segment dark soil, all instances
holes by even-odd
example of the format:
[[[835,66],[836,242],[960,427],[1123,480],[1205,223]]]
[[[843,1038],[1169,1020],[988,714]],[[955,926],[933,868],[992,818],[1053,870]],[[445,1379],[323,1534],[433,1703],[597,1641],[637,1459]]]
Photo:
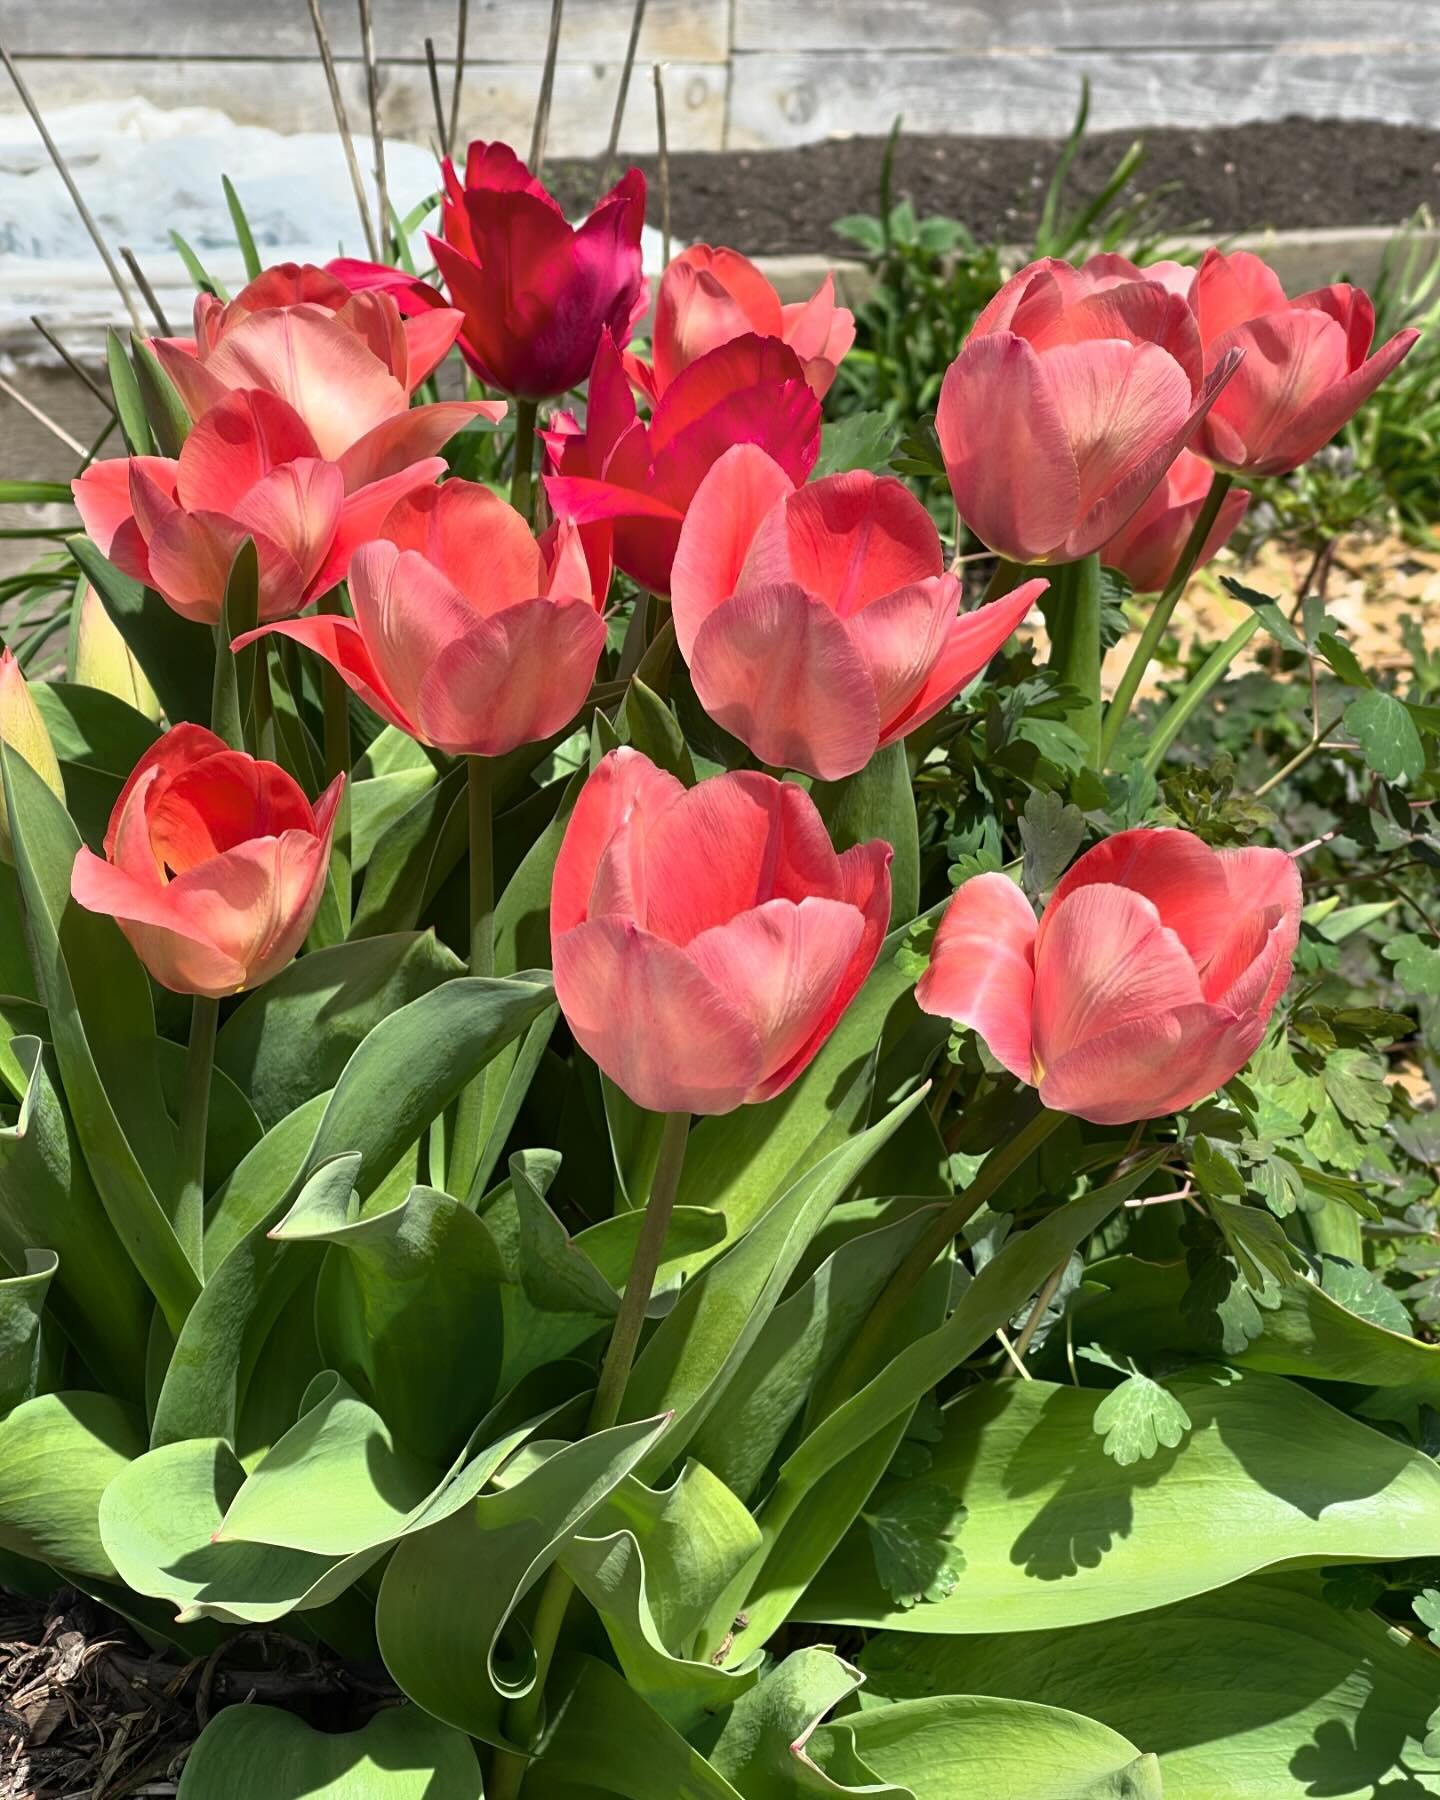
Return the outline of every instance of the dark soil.
[[[1072,167],[1067,193],[1073,206],[1098,191],[1136,135],[1143,136],[1147,153],[1131,187],[1156,195],[1152,214],[1164,231],[1225,233],[1273,228],[1399,225],[1424,204],[1440,209],[1440,131],[1370,122],[1317,121],[1297,118],[1197,132],[1170,128],[1143,132],[1095,132],[1085,139]],[[675,154],[671,159],[672,227],[678,240],[737,244],[753,255],[810,252],[839,254],[843,243],[829,228],[843,214],[878,211],[883,138],[854,138],[786,150]],[[894,197],[910,196],[918,213],[956,217],[980,240],[1023,243],[1033,231],[1061,146],[1055,139],[914,136],[901,138],[895,161]],[[594,165],[556,162],[546,173],[565,205],[583,208],[594,195]],[[640,160],[652,185],[650,220],[660,222],[655,159]]]

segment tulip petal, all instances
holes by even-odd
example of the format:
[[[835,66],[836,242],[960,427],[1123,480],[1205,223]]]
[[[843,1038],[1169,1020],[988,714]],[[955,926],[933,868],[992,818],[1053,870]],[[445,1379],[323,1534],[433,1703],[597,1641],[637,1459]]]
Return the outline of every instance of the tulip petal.
[[[151,862],[176,877],[252,838],[277,835],[286,830],[314,832],[314,812],[297,784],[278,766],[226,748],[179,771],[165,786],[153,783],[145,792],[143,810]],[[116,863],[129,867],[124,851],[117,843]]]
[[[407,715],[419,720],[419,697],[426,677],[447,647],[474,629],[478,617],[457,588],[424,558],[412,551],[400,551],[386,540],[361,545],[351,560],[349,582],[355,620],[387,690]]]
[[[945,574],[931,577],[879,598],[845,621],[851,641],[865,664],[871,680],[882,736],[886,726],[909,707],[941,654],[960,599],[960,585],[956,576]]]
[[[432,458],[413,464],[397,473],[355,489],[346,496],[328,556],[308,586],[307,600],[325,593],[347,575],[353,552],[360,546],[381,536],[383,521],[406,495],[431,487],[445,471],[444,459]]]
[[[824,598],[839,616],[848,619],[881,598],[941,574],[945,565],[938,532],[926,508],[899,481],[862,470],[827,476],[796,490],[783,506],[766,519],[753,544],[745,569],[745,585],[793,582]]]
[[[149,568],[145,537],[133,514],[132,482],[135,471],[149,479],[166,498],[174,501],[177,465],[172,459],[152,457],[109,459],[91,464],[71,485],[74,502],[86,531],[100,549],[123,573],[149,585]]]
[[[621,747],[607,754],[585,782],[569,819],[555,865],[550,906],[552,941],[589,917],[617,914],[645,923],[644,843],[652,826],[687,793],[681,782],[630,747]]]
[[[704,354],[737,337],[750,333],[780,338],[783,320],[778,295],[756,267],[737,252],[701,245],[684,252],[669,264],[660,283],[653,336],[654,369],[658,391],[663,392],[684,368]]]
[[[1113,834],[1086,852],[1063,874],[1050,899],[1051,910],[1073,893],[1095,883],[1125,888],[1149,900],[1164,925],[1174,932],[1199,967],[1204,965],[1216,950],[1239,905],[1247,909],[1265,902],[1247,897],[1242,903],[1230,890],[1222,857],[1192,833],[1170,828],[1140,828]]]
[[[385,517],[379,533],[402,550],[416,551],[443,573],[464,595],[478,614],[491,616],[520,601],[538,597],[544,589],[545,571],[541,552],[523,516],[483,484],[457,479],[415,490],[402,498]]]
[[[871,676],[847,626],[820,601],[794,583],[747,588],[709,614],[694,641],[690,667],[697,698],[715,721],[743,741],[765,764],[798,769],[828,781],[862,769],[876,748],[880,723]]]
[[[1243,250],[1226,254],[1213,247],[1206,251],[1194,280],[1190,298],[1207,352],[1221,337],[1243,323],[1284,308],[1289,304],[1279,277],[1259,256]]]
[[[112,917],[150,973],[170,990],[219,998],[237,992],[245,984],[245,964],[204,936],[200,924],[172,901],[169,887],[144,884],[83,848],[77,854],[71,877],[71,891],[76,903],[90,911]]]
[[[1136,1019],[1094,1037],[1066,1053],[1045,1072],[1038,1086],[1044,1105],[1100,1125],[1120,1125],[1177,1112],[1212,1094],[1248,1062],[1263,1034],[1263,1026],[1252,1019],[1238,1019],[1225,1008],[1196,1004]]]
[[[413,314],[404,321],[404,334],[407,352],[405,385],[411,394],[431,374],[452,348],[463,325],[464,315],[457,309],[427,307]]]
[[[247,536],[253,535],[231,518],[212,512],[188,513],[176,507],[151,537],[147,551],[152,582],[169,605],[183,616],[208,624],[218,623],[233,560]],[[294,610],[300,599],[298,585],[293,584],[292,605],[278,610]]]
[[[313,436],[303,420],[285,401],[262,390],[230,392],[190,430],[182,447],[176,470],[176,495],[185,510],[228,513],[249,489],[280,465],[298,459],[314,459],[319,453]]]
[[[684,430],[709,416],[735,395],[759,387],[767,390],[790,383],[803,387],[803,370],[796,354],[778,338],[748,334],[732,339],[705,354],[678,373],[673,383],[666,389],[651,425],[651,449],[655,457]],[[818,406],[808,391],[805,397],[818,422]]]
[[[1266,468],[1284,456],[1282,439],[1293,438],[1294,425],[1312,404],[1325,398],[1344,383],[1349,369],[1345,328],[1323,311],[1285,309],[1247,321],[1215,342],[1215,352],[1239,348],[1244,354],[1238,370],[1214,403],[1202,432],[1208,454],[1217,454],[1220,429],[1228,430],[1243,447],[1243,465],[1248,468]],[[1333,434],[1322,426],[1322,435],[1304,454],[1309,454]]]
[[[1303,407],[1271,442],[1262,473],[1287,473],[1327,444],[1411,350],[1421,334],[1409,328],[1396,334],[1360,367]]]
[[[885,715],[880,738],[881,747],[909,734],[947,705],[981,672],[1025,618],[1049,584],[1041,578],[1020,585],[1007,595],[951,619],[938,654],[921,684],[902,709]]]
[[[795,488],[790,476],[757,444],[739,444],[726,451],[703,478],[688,508],[671,570],[671,600],[677,643],[688,665],[696,636],[707,617],[736,591],[745,560],[763,518]]]
[[[224,741],[207,728],[193,723],[185,722],[173,727],[155,742],[138,761],[123,785],[112,810],[104,843],[106,857],[116,856],[115,842],[130,798],[153,771],[158,771],[157,779],[167,784],[191,765],[228,749]]]
[[[151,340],[151,346],[162,368],[179,395],[192,421],[197,421],[215,406],[223,401],[230,390],[227,384],[209,369],[194,352],[183,348],[173,340],[159,338]]]
[[[1193,392],[1190,380],[1172,356],[1154,344],[1101,340],[1058,345],[1047,352],[1043,363],[1074,454],[1079,480],[1078,509],[1083,516],[1116,487],[1122,476],[1168,440],[1190,415]]]
[[[1266,1019],[1289,981],[1292,960],[1299,937],[1302,891],[1299,869],[1293,858],[1281,851],[1255,847],[1229,848],[1216,853],[1227,883],[1232,913],[1258,915],[1267,923],[1264,942],[1248,969],[1240,969],[1233,942],[1240,928],[1240,920],[1203,973],[1207,996],[1235,1009],[1254,1008]]]
[[[257,536],[274,542],[294,560],[302,588],[311,580],[330,551],[341,514],[344,496],[342,476],[334,464],[305,458],[280,466],[253,487],[232,510],[236,521]]]
[[[398,474],[417,463],[432,458],[461,431],[478,419],[494,423],[505,417],[506,402],[442,402],[410,408],[380,421],[344,448],[338,459],[348,493]]]
[[[552,940],[556,996],[577,1042],[610,1078],[641,1107],[658,1112],[726,1113],[743,1102],[761,1076],[762,1052],[755,1026],[707,979],[687,952],[621,919],[606,916],[564,931]]]
[[[999,872],[976,875],[962,884],[948,906],[935,935],[930,961],[915,990],[916,1002],[924,1012],[954,1020],[976,1031],[1002,1066],[1026,1083],[1033,1082],[1032,1055],[1033,955],[1037,926],[1034,911],[1019,888]]]

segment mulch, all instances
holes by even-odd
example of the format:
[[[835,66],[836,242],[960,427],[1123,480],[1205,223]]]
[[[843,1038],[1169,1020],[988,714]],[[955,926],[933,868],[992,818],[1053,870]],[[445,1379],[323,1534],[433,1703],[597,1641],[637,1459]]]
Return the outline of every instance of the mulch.
[[[1084,139],[1071,171],[1071,202],[1098,192],[1135,136],[1143,136],[1147,155],[1132,185],[1154,196],[1154,218],[1168,232],[1226,233],[1277,228],[1399,225],[1440,196],[1440,131],[1382,123],[1292,119],[1202,130],[1097,131]],[[845,242],[830,230],[835,219],[856,212],[878,212],[884,138],[860,137],[783,150],[677,153],[670,158],[673,230],[678,240],[736,244],[752,255],[842,252]],[[1033,231],[1061,148],[1055,139],[901,135],[895,162],[894,199],[909,195],[918,212],[960,219],[980,241],[1024,242]],[[594,199],[594,164],[556,161],[545,176],[567,208],[582,210]],[[656,160],[636,158],[653,184]]]

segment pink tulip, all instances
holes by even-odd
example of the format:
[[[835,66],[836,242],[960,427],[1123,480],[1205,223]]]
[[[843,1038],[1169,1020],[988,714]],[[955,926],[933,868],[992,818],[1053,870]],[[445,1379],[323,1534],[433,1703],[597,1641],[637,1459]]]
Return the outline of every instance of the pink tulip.
[[[889,920],[891,847],[876,840],[836,855],[812,800],[799,787],[756,773],[725,773],[689,790],[636,751],[620,748],[604,758],[581,792],[556,861],[551,898],[551,938],[557,998],[578,1044],[638,1105],[657,1112],[723,1113],[782,1092],[812,1060],[873,966]]]
[[[546,488],[556,515],[582,525],[613,520],[615,564],[642,586],[660,595],[669,592],[672,564],[687,510],[708,471],[735,444],[758,444],[796,486],[805,481],[820,452],[820,407],[792,348],[775,339],[743,335],[703,355],[679,373],[660,398],[648,424],[640,420],[616,343],[604,336],[589,382],[585,428],[582,432],[567,415],[558,415],[545,437],[558,474],[546,477]]]
[[[322,896],[344,776],[337,776],[313,807],[293,779],[278,766],[229,749],[216,735],[192,723],[170,729],[140,760],[125,783],[110,819],[102,858],[82,847],[74,863],[70,891],[82,908],[113,917],[152,977],[175,992],[218,998],[265,982],[290,962],[304,941]]]
[[[877,749],[901,739],[950,702],[1014,631],[1047,583],[1034,579],[987,606],[960,614],[961,584],[946,570],[938,533],[925,507],[897,480],[861,471],[839,474],[799,487],[763,449],[744,443],[727,451],[704,478],[685,516],[670,585],[676,636],[702,706],[764,762],[832,780],[862,769]]]
[[[430,310],[449,310],[444,296],[437,288],[402,269],[389,265],[351,258],[340,257],[332,259],[324,265],[324,273],[343,285],[350,294],[379,290],[390,295],[403,318],[408,320]]]
[[[1060,881],[1039,923],[1021,891],[1001,873],[974,876],[958,890],[937,931],[929,968],[915,991],[920,1008],[974,1028],[1004,1067],[1037,1090],[1045,1106],[1107,1126],[1181,1111],[1218,1089],[1241,1069],[1259,1045],[1274,1006],[1288,983],[1299,930],[1301,891],[1298,867],[1283,851],[1263,849],[1212,850],[1189,832],[1159,829],[1127,831],[1107,839],[1080,858]]]
[[[1123,573],[1136,593],[1157,593],[1163,590],[1178,564],[1183,549],[1203,507],[1213,479],[1212,469],[1203,459],[1189,451],[1183,451],[1139,510],[1100,550],[1100,562]],[[1247,510],[1250,496],[1244,490],[1232,489],[1225,497],[1201,551],[1196,568],[1208,563],[1230,538]]]
[[[225,395],[188,433],[178,459],[144,456],[95,462],[72,484],[76,507],[92,540],[123,572],[157,591],[176,612],[208,624],[219,623],[230,566],[246,536],[255,540],[260,570],[259,617],[268,620],[294,612],[344,579],[354,547],[374,537],[377,526],[402,495],[432,484],[445,470],[443,459],[430,458],[373,479],[363,450],[358,460],[349,452],[337,463],[324,459],[301,417],[282,400],[262,390],[239,390]]]
[[[377,714],[419,741],[452,754],[501,755],[524,743],[544,740],[571,722],[586,699],[605,640],[604,587],[597,590],[577,531],[564,526],[542,547],[519,513],[482,485],[453,479],[402,499],[352,560],[349,582],[355,618],[324,614],[286,621],[237,638],[236,649],[270,633],[288,636],[324,657]]]
[[[227,304],[203,292],[195,301],[194,340],[156,339],[153,346],[193,420],[197,421],[235,389],[259,389],[283,399],[303,419],[324,459],[345,462],[370,481],[434,454],[471,420],[503,418],[504,402],[449,402],[411,408],[410,395],[452,347],[462,324],[462,314],[451,308],[426,308],[405,319],[391,294],[378,288],[352,293],[342,280],[313,265],[282,264],[265,271]]]
[[[1013,277],[983,311],[943,382],[936,423],[951,488],[962,517],[990,548],[1009,561],[1025,564],[1076,561],[1097,549],[1126,524],[1185,445],[1233,369],[1235,359],[1224,357],[1204,380],[1198,330],[1185,298],[1118,256],[1099,256],[1077,269],[1054,259],[1032,264]]]
[[[754,264],[735,250],[696,244],[673,259],[661,277],[653,327],[652,364],[628,354],[625,360],[627,374],[652,407],[679,373],[704,353],[745,334],[779,338],[794,348],[811,389],[822,399],[833,382],[840,362],[855,343],[854,314],[835,303],[833,278],[829,273],[808,301],[783,305],[775,289]]]
[[[503,143],[471,143],[463,186],[449,158],[443,164],[442,237],[428,239],[441,274],[465,318],[459,347],[484,383],[531,402],[555,397],[582,383],[590,371],[604,330],[623,345],[647,305],[640,244],[645,208],[645,179],[638,169],[630,169],[578,229],[572,228],[550,193]]]
[[[1245,251],[1227,255],[1212,247],[1202,261],[1191,295],[1208,366],[1216,366],[1236,348],[1245,352],[1239,371],[1207,417],[1196,441],[1201,454],[1220,468],[1269,476],[1292,471],[1325,445],[1409,352],[1420,335],[1414,328],[1400,331],[1370,356],[1375,324],[1373,303],[1361,289],[1337,283],[1288,300],[1278,276],[1258,257]]]

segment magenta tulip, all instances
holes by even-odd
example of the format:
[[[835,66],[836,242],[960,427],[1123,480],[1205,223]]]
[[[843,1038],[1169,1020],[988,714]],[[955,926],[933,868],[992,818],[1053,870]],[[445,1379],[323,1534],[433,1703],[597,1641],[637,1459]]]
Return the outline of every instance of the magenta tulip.
[[[1138,511],[1099,551],[1101,562],[1124,573],[1136,593],[1159,593],[1174,572],[1211,487],[1213,472],[1204,460],[1188,450],[1182,452]],[[1250,496],[1245,490],[1233,489],[1226,494],[1194,567],[1204,566],[1228,542],[1247,510]]]
[[[800,787],[756,773],[724,774],[688,789],[636,751],[621,748],[604,758],[581,792],[556,861],[551,898],[551,938],[557,999],[579,1045],[636,1103],[655,1112],[720,1113],[779,1094],[809,1065],[869,972],[885,935],[890,909],[889,846],[876,840],[836,855],[813,803]]]
[[[832,780],[861,770],[877,750],[902,738],[949,703],[1005,642],[1047,584],[1036,579],[972,613],[960,613],[960,581],[946,570],[938,533],[925,507],[897,480],[860,471],[834,475],[801,487],[757,445],[741,444],[726,452],[705,477],[688,509],[672,571],[671,592],[677,641],[704,709],[764,762]]]
[[[239,638],[235,649],[271,633],[289,637],[322,655],[376,713],[417,740],[453,754],[500,755],[524,743],[543,740],[571,723],[586,699],[605,640],[604,588],[597,589],[576,529],[564,526],[542,546],[518,512],[482,485],[453,479],[401,500],[352,560],[349,580],[355,618],[323,614],[285,621]]]
[[[1226,255],[1212,247],[1203,260],[1190,294],[1208,367],[1215,367],[1236,350],[1245,352],[1240,368],[1205,420],[1195,444],[1200,453],[1221,469],[1273,476],[1293,470],[1324,446],[1410,351],[1420,334],[1414,329],[1401,330],[1370,356],[1375,322],[1373,303],[1363,291],[1342,282],[1288,300],[1278,276],[1258,257],[1245,251]]]
[[[1300,922],[1301,882],[1294,860],[1276,849],[1213,850],[1186,831],[1131,830],[1109,838],[1081,857],[1060,881],[1039,923],[1021,890],[1001,873],[974,876],[957,891],[937,931],[929,967],[916,990],[921,1009],[972,1026],[1006,1069],[1037,1089],[1044,1105],[1106,1126],[1161,1116],[1192,1106],[1236,1075],[1257,1048],[1276,1003],[1288,983]]]
[[[1099,256],[1077,269],[1054,259],[1031,264],[1010,280],[983,311],[944,380],[935,423],[952,491],[964,521],[1000,556],[1021,564],[1075,561],[1096,550],[1128,522],[1190,438],[1239,358],[1226,356],[1204,378],[1196,319],[1181,294],[1117,256]]]

